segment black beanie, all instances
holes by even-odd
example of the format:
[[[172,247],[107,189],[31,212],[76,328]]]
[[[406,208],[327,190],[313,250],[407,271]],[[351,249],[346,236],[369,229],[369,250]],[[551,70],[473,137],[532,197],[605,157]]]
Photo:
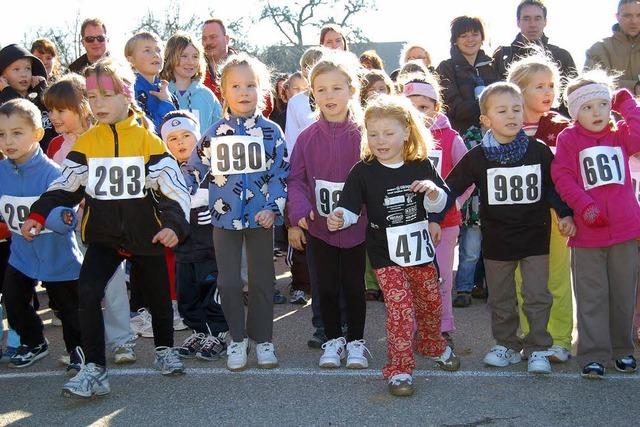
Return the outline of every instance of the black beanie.
[[[36,57],[23,47],[16,44],[10,44],[0,50],[0,76],[4,71],[4,70],[17,60],[27,58],[31,59],[32,63],[32,76],[40,76],[46,78],[47,76],[46,70],[42,62]]]

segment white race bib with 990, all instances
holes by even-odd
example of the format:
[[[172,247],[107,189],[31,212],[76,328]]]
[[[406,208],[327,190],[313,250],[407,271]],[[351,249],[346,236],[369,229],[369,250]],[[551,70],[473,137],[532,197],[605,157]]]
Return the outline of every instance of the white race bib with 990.
[[[434,168],[438,173],[438,175],[442,176],[442,150],[429,149],[428,153],[428,157],[430,161],[431,161]]]
[[[541,181],[541,167],[538,163],[537,165],[525,165],[517,167],[492,168],[487,170],[487,195],[489,205],[499,205],[528,204],[540,201],[542,188]]]
[[[132,157],[94,158],[89,158],[88,163],[89,176],[86,188],[86,193],[93,198],[100,200],[117,200],[143,198],[145,195],[144,191],[145,181],[145,168],[144,157],[140,156]]]
[[[611,184],[615,184],[624,185],[625,177],[625,169],[623,153],[621,147],[598,146],[582,150],[579,154],[579,158],[584,187],[587,190],[601,186]]]
[[[435,251],[430,239],[427,220],[414,223],[393,227],[386,228],[386,233],[388,244],[388,252],[390,260],[398,265],[405,267],[424,264],[433,261],[435,255]]]
[[[1,214],[9,229],[14,233],[21,234],[21,227],[29,215],[32,204],[40,198],[38,197],[29,197],[9,196],[5,195],[0,198],[0,204]],[[52,232],[50,230],[46,229],[42,229],[40,234]]]
[[[216,137],[211,139],[211,171],[212,175],[221,175],[240,174],[266,171],[266,162],[264,145],[262,137],[237,135],[239,136],[228,136]]]
[[[319,214],[324,217],[328,217],[329,215],[337,206],[344,184],[321,180],[316,180],[315,183],[316,208]]]

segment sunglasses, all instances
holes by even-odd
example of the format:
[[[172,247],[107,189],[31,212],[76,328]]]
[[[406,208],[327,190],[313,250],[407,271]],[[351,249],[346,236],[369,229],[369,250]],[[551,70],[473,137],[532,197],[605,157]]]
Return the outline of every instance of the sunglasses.
[[[101,35],[97,36],[88,36],[84,37],[84,41],[88,43],[92,43],[96,41],[101,43],[105,42],[106,39],[105,36]]]

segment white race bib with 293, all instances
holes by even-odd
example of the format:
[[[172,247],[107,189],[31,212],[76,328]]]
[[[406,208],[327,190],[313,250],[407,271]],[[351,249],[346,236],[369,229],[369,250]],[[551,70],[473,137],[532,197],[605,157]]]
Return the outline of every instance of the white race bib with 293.
[[[0,204],[1,214],[9,229],[14,233],[21,234],[21,227],[29,215],[32,204],[40,198],[38,197],[29,197],[9,196],[5,195],[0,198]],[[50,233],[52,231],[50,230],[42,228],[41,233]]]
[[[430,239],[427,220],[414,223],[393,227],[386,228],[386,233],[388,245],[388,252],[390,260],[396,264],[404,267],[425,264],[433,261],[435,255],[435,251]]]
[[[428,157],[436,171],[438,172],[438,175],[442,176],[442,150],[429,149],[428,153]]]
[[[132,157],[94,158],[88,158],[88,165],[89,175],[86,189],[86,193],[93,198],[101,200],[120,200],[142,198],[145,196],[144,188],[145,184],[145,168],[144,157],[140,156]]]
[[[242,174],[246,173],[261,172],[266,170],[266,161],[263,137],[236,135],[238,136],[228,136],[216,137],[211,139],[211,175],[218,175]]]
[[[324,217],[328,217],[331,212],[336,208],[344,185],[344,183],[338,183],[322,180],[316,180],[315,183],[316,208],[319,214]]]
[[[625,169],[623,152],[621,147],[597,146],[582,150],[579,154],[581,173],[585,190],[587,190],[601,186],[611,184],[615,184],[624,185],[625,177]]]
[[[517,167],[491,168],[487,170],[487,196],[489,205],[499,205],[528,204],[538,202],[541,197],[542,186],[541,181],[541,167],[538,163],[537,165],[525,165]]]

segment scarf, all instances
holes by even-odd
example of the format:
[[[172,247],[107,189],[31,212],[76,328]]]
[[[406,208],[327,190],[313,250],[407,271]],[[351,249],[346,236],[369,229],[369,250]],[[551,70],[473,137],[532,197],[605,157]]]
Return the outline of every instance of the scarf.
[[[513,164],[521,161],[527,151],[529,139],[522,128],[516,136],[513,141],[506,144],[500,144],[495,138],[491,130],[488,130],[485,135],[482,142],[482,148],[485,155],[488,160],[500,163],[501,165]]]

